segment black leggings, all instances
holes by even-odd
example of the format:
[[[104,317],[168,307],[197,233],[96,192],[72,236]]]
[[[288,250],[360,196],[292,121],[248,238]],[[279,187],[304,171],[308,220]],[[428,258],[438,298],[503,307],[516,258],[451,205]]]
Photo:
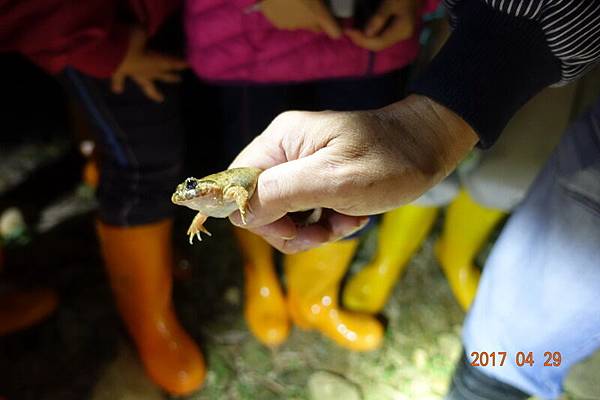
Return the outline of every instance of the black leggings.
[[[184,145],[184,131],[182,121],[179,87],[175,85],[158,85],[166,99],[161,103],[157,103],[147,98],[135,84],[128,80],[123,94],[111,93],[109,80],[91,78],[69,68],[64,74],[68,85],[85,109],[97,133],[97,143],[100,155],[100,182],[98,193],[100,220],[110,225],[129,226],[155,222],[172,216],[175,207],[170,201],[170,197],[178,181],[182,180]]]
[[[314,111],[327,110],[343,111],[376,109],[397,101],[402,97],[406,80],[407,68],[380,76],[366,76],[358,78],[330,80],[306,83],[271,85],[225,85],[217,87],[216,93],[221,114],[220,123],[225,144],[224,153],[230,161],[256,136],[261,133],[278,114],[287,110],[310,110]]]

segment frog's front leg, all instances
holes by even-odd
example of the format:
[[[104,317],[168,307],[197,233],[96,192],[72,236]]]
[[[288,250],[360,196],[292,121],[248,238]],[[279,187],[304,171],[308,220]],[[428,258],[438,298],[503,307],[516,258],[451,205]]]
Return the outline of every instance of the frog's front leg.
[[[200,242],[202,240],[199,232],[203,232],[210,236],[211,236],[210,232],[203,226],[204,223],[207,219],[209,217],[199,212],[194,218],[187,232],[189,236],[189,240],[190,244],[193,244],[193,239],[195,235]]]
[[[235,200],[235,201],[240,212],[241,219],[243,224],[246,224],[246,212],[249,208],[249,201],[248,203],[249,196],[248,191],[244,187],[240,186],[233,186],[226,188],[223,194],[223,199],[226,201]]]

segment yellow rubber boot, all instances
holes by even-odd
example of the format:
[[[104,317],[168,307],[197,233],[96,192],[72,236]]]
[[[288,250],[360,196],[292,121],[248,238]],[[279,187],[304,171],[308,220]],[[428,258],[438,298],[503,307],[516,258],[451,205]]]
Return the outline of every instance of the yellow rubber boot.
[[[146,371],[153,381],[171,394],[179,395],[191,393],[200,387],[205,377],[205,367],[203,358],[196,344],[179,323],[174,311],[171,298],[172,282],[172,267],[171,220],[157,223],[132,227],[117,227],[98,223],[97,228],[108,274],[119,312],[137,348]]]
[[[464,310],[468,309],[475,296],[480,276],[480,271],[474,264],[475,257],[496,225],[506,214],[500,210],[483,207],[476,203],[465,190],[461,190],[459,194],[448,207],[442,234],[435,246],[435,253],[449,283],[453,293],[458,302]]]
[[[315,329],[341,346],[356,351],[367,351],[376,349],[381,345],[383,334],[383,326],[373,317],[366,314],[345,311],[340,309],[338,303],[338,294],[340,282],[352,259],[358,243],[358,239],[353,239],[331,243],[315,249],[293,255],[286,256],[284,263],[288,286],[288,304],[292,320],[299,326],[306,329]]]
[[[343,300],[344,306],[351,310],[370,313],[379,313],[385,305],[396,282],[415,252],[426,237],[434,223],[438,213],[437,208],[408,205],[385,214],[379,227],[377,252],[372,262],[366,266],[349,281],[343,293]]]
[[[290,322],[282,290],[277,276],[273,259],[273,251],[271,246],[260,237],[244,229],[234,229],[241,249],[244,261],[245,296],[244,311],[245,318],[250,330],[259,341],[267,346],[274,347],[279,345],[287,339],[290,331]]]

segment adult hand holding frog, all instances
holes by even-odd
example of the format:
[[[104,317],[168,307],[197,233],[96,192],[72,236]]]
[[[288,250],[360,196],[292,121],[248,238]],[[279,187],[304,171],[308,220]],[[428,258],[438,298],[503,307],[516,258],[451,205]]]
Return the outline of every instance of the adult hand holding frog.
[[[477,142],[478,138],[470,126],[454,113],[426,97],[413,95],[404,100],[378,110],[358,112],[287,112],[278,116],[265,131],[243,150],[230,167],[256,167],[264,170],[260,177],[246,217],[247,225],[242,224],[238,212],[230,217],[234,224],[251,230],[260,235],[281,251],[291,253],[304,250],[346,236],[366,224],[365,216],[388,211],[415,199],[447,175]],[[295,225],[288,213],[315,208],[328,208],[320,223],[303,227]]]

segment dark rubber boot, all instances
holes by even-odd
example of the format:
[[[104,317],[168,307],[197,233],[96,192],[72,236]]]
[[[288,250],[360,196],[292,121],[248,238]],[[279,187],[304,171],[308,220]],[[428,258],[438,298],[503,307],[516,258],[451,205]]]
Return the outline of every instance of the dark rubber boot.
[[[453,376],[451,386],[444,400],[523,400],[527,399],[531,396],[508,384],[502,382],[481,372],[477,367],[473,367],[464,355],[458,363]]]

